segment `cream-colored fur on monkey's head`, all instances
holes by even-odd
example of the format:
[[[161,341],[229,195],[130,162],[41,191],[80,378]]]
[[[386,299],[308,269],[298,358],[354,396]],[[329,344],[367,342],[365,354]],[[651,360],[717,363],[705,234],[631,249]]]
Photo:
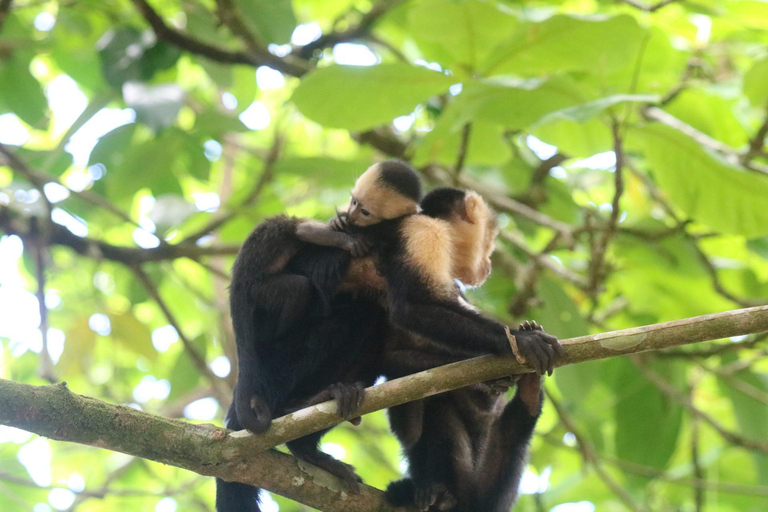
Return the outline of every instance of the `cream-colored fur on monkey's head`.
[[[412,214],[418,213],[421,196],[421,185],[419,177],[414,169],[404,162],[396,160],[389,160],[384,162],[377,163],[368,168],[357,180],[351,194],[350,204],[347,213],[347,218],[352,224],[363,227],[375,224],[384,220],[388,220]]]
[[[475,191],[467,191],[464,199],[466,222],[453,222],[454,256],[455,267],[453,272],[456,277],[465,284],[471,286],[481,286],[491,273],[491,262],[490,257],[495,248],[495,240],[498,234],[498,226],[495,214],[483,199]]]

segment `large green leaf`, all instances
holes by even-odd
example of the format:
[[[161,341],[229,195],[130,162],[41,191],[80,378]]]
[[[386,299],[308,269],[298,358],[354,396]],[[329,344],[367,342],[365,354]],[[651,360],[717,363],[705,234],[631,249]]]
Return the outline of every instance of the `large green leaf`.
[[[768,177],[744,170],[709,152],[689,137],[674,129],[658,124],[652,124],[631,133],[641,142],[655,179],[676,205],[684,211],[688,217],[704,223],[721,232],[739,234],[749,237],[758,237],[768,234]]]
[[[290,0],[234,0],[234,4],[239,8],[247,25],[267,43],[286,44],[290,42],[292,33],[296,25],[296,21]]]
[[[417,4],[408,11],[408,23],[410,33],[425,49],[430,59],[429,49],[432,44],[443,52],[449,61],[444,63],[469,71],[476,69],[494,47],[506,38],[517,27],[517,19],[508,12],[500,9],[498,5],[492,2],[473,0],[460,2],[449,0],[429,0]],[[436,52],[435,57],[441,55]]]
[[[747,143],[748,137],[743,125],[739,121],[734,113],[735,106],[733,101],[729,101],[714,93],[696,89],[688,89],[681,92],[672,103],[663,109],[690,125],[712,137],[732,146],[737,147]]]
[[[752,104],[756,106],[764,106],[768,101],[768,56],[756,62],[748,72],[744,75],[744,93],[749,99]]]
[[[617,456],[625,460],[659,469],[664,468],[674,452],[681,425],[683,409],[681,405],[663,393],[655,386],[646,380],[637,368],[626,359],[621,359],[622,370],[617,374],[616,388],[621,398],[615,406],[616,428],[615,439]],[[684,372],[681,364],[655,363],[651,367],[676,387],[681,388],[684,381]]]
[[[508,42],[498,47],[484,66],[485,74],[502,74],[511,73],[527,75],[575,70],[586,70],[600,74],[610,72],[634,63],[639,55],[647,31],[640,28],[633,17],[626,15],[607,17],[602,16],[578,17],[563,15],[556,15],[539,23],[528,23],[515,32]]]
[[[739,431],[749,438],[760,439],[765,438],[768,425],[768,408],[763,400],[768,396],[768,376],[755,373],[749,369],[745,369],[727,377],[720,377],[718,380],[723,393],[730,398],[739,426]],[[754,453],[755,463],[757,467],[761,483],[768,484],[768,456],[758,453]],[[738,361],[734,354],[728,354],[723,359],[724,364]]]
[[[151,360],[155,359],[158,354],[154,348],[151,339],[151,333],[148,327],[137,319],[131,311],[124,313],[113,313],[109,315],[111,330],[111,335],[114,341],[122,345],[135,353],[146,357]]]
[[[369,66],[332,66],[316,70],[304,78],[291,99],[305,116],[325,126],[353,130],[361,130],[385,123],[396,117],[410,113],[419,103],[435,95],[446,91],[450,85],[456,82],[455,78],[425,68],[398,63]]]
[[[516,80],[494,81],[471,81],[465,84],[462,92],[456,99],[452,108],[454,117],[453,128],[458,129],[466,123],[478,119],[497,123],[506,127],[519,129],[526,128],[552,113],[584,102],[585,98],[580,91],[572,88],[572,82],[560,79],[520,81]]]
[[[47,117],[48,104],[39,82],[33,77],[29,70],[31,56],[26,52],[18,52],[6,58],[0,57],[0,113],[12,112],[29,125],[40,128]]]

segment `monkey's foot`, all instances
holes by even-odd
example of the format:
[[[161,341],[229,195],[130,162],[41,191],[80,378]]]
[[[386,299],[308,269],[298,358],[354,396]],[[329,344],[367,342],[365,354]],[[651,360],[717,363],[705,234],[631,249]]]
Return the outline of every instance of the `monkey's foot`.
[[[338,383],[330,386],[327,390],[331,398],[337,400],[337,413],[341,418],[348,419],[353,419],[353,413],[361,404],[363,400],[365,392],[365,386],[361,381],[353,384]],[[359,421],[356,423],[352,421],[353,424],[359,424]]]
[[[454,496],[450,493],[445,485],[441,483],[435,483],[415,488],[414,495],[414,500],[416,508],[421,511],[427,511],[431,509],[436,510],[448,510],[456,505],[457,502]]]
[[[523,362],[532,365],[539,375],[546,373],[551,376],[555,363],[564,358],[564,352],[557,338],[544,332],[543,328],[534,321],[527,321],[521,324],[513,337],[519,354],[515,353],[516,357]]]

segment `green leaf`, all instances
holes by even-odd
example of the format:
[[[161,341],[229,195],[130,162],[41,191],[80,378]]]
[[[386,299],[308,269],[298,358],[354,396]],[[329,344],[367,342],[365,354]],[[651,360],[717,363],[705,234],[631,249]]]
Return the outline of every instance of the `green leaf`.
[[[154,42],[154,39],[133,28],[125,27],[108,30],[99,42],[99,54],[101,61],[103,75],[107,83],[117,88],[130,81],[145,81],[150,79],[156,72],[173,66],[180,56],[179,49],[162,41]]]
[[[234,4],[239,8],[246,25],[268,43],[281,44],[286,44],[290,43],[292,33],[297,23],[290,0],[234,0]]]
[[[310,157],[306,158],[292,157],[286,157],[277,161],[274,172],[278,175],[296,175],[328,187],[339,186],[349,188],[350,184],[369,167],[372,162],[363,160],[344,160],[322,157]]]
[[[165,84],[154,86],[149,86],[135,82],[128,82],[123,85],[123,95],[126,105],[136,110],[136,120],[142,122],[155,131],[173,124],[183,104],[184,92],[181,88],[174,84]]]
[[[610,129],[604,122],[598,119],[593,119],[585,123],[580,123],[555,116],[539,123],[532,129],[531,134],[544,142],[557,147],[560,152],[575,158],[586,158],[595,154],[613,150],[613,140]]]
[[[128,349],[153,361],[158,354],[153,345],[151,339],[151,333],[149,329],[145,324],[141,322],[130,312],[117,314],[115,313],[109,314],[109,318],[111,327],[111,336],[113,340]]]
[[[517,18],[502,10],[495,3],[475,0],[458,2],[450,0],[429,0],[417,4],[408,11],[407,19],[411,35],[426,50],[429,58],[429,45],[434,45],[451,59],[447,64],[455,62],[456,66],[469,72],[477,68],[484,60],[492,49],[503,40],[517,24]],[[443,64],[445,59],[439,59]]]
[[[512,150],[504,139],[505,128],[497,124],[478,120],[472,124],[466,158],[466,164],[495,166],[505,164],[512,156]],[[431,163],[439,163],[445,165],[455,165],[462,136],[460,129],[453,129],[447,116],[441,116],[434,128],[420,142],[416,148],[413,160],[413,164],[418,167]]]
[[[694,89],[688,89],[681,92],[670,105],[665,106],[664,110],[700,131],[731,146],[738,147],[748,142],[748,134],[734,113],[734,103],[712,92]]]
[[[592,119],[607,109],[616,105],[627,103],[653,103],[659,100],[659,97],[654,95],[640,95],[616,94],[578,105],[560,110],[551,114],[551,118],[560,118],[565,119],[579,123],[583,123]]]
[[[15,114],[22,120],[31,126],[39,128],[43,128],[43,123],[47,121],[48,109],[47,100],[39,83],[32,75],[29,70],[31,54],[27,59],[27,52],[13,52],[6,58],[0,55],[0,113],[11,112]]]
[[[727,377],[719,377],[718,381],[723,392],[731,400],[739,427],[739,431],[748,437],[764,440],[768,423],[768,407],[759,397],[768,397],[768,376],[758,374],[746,369]],[[753,453],[760,480],[763,485],[768,484],[768,456],[758,453]],[[723,358],[723,364],[737,361],[736,355],[730,354]]]
[[[620,399],[615,407],[616,426],[615,439],[617,455],[624,460],[658,469],[664,469],[674,451],[681,426],[683,409],[681,405],[663,393],[655,386],[646,380],[640,371],[626,359],[621,359],[622,370],[618,374],[616,385]],[[680,364],[668,363],[655,363],[650,367],[678,388],[682,390],[685,372]]]
[[[494,75],[510,73],[529,75],[578,70],[585,70],[598,74],[604,74],[633,64],[638,56],[647,31],[640,28],[634,18],[628,15],[578,17],[563,15],[556,15],[542,22],[526,24],[516,31],[509,41],[496,49],[484,67],[485,73]]]
[[[747,237],[758,237],[768,234],[768,209],[765,202],[768,197],[768,177],[744,170],[707,151],[696,142],[678,131],[659,124],[653,124],[631,133],[640,140],[654,176],[660,186],[687,216],[723,233],[741,234]]]
[[[410,113],[421,102],[448,89],[457,79],[425,68],[401,63],[393,63],[374,66],[332,66],[316,70],[305,77],[292,95],[292,100],[306,117],[325,126],[353,130],[364,130],[390,121],[396,117]]]
[[[768,101],[768,57],[765,57],[754,64],[744,77],[744,93],[754,106],[764,106]]]
[[[578,90],[574,90],[571,81],[556,79],[543,81],[538,80],[472,81],[465,83],[462,92],[457,97],[452,107],[454,118],[454,130],[468,122],[479,119],[500,124],[508,128],[523,129],[537,122],[549,114],[583,102],[584,98]]]

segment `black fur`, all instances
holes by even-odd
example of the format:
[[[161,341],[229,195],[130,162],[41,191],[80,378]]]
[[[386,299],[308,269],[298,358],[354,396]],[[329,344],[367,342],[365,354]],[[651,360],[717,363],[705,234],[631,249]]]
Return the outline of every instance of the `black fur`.
[[[431,217],[447,219],[459,210],[464,208],[465,191],[458,189],[446,187],[442,187],[430,191],[423,199],[420,204],[422,209],[422,213]]]
[[[421,202],[422,190],[422,185],[417,173],[408,163],[400,160],[393,159],[379,163],[380,176],[379,180],[393,190],[417,203]]]

